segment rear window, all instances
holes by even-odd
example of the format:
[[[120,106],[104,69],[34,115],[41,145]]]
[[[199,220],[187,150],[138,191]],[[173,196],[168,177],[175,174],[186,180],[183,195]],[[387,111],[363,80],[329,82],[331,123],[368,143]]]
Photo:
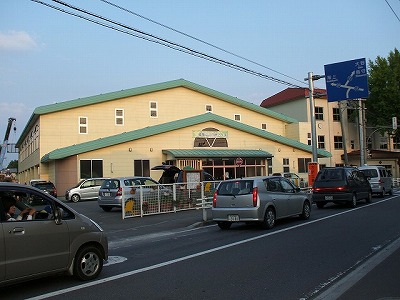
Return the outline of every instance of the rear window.
[[[35,187],[43,190],[44,189],[54,189],[54,184],[50,183],[37,183],[33,186]]]
[[[336,181],[344,180],[344,174],[343,169],[323,169],[318,175],[316,179],[316,180],[325,181],[333,181],[338,180]]]
[[[239,180],[237,181],[225,181],[220,183],[218,190],[218,194],[221,195],[237,195],[252,194],[253,190],[253,181],[251,180]]]
[[[359,170],[367,177],[374,178],[378,177],[378,173],[376,169],[362,169],[364,170]]]
[[[116,189],[120,188],[120,181],[117,179],[108,179],[104,181],[101,187],[101,188],[110,189]]]

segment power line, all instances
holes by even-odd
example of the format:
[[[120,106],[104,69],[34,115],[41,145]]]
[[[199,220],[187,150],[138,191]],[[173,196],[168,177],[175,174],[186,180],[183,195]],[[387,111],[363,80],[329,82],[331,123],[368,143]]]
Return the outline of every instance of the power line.
[[[394,15],[395,15],[399,22],[400,22],[400,18],[399,17],[394,10],[387,0],[385,0],[385,1],[392,11]]]
[[[304,88],[297,85],[261,73],[215,57],[189,48],[156,36],[131,27],[127,25],[114,21],[88,11],[71,5],[62,1],[56,0],[52,0],[52,1],[76,11],[89,15],[90,17],[49,4],[39,0],[30,0],[32,1],[62,12],[91,22],[101,26],[105,27],[136,37],[152,42],[157,43],[172,49],[179,51],[216,63],[241,71],[253,75],[278,83],[289,86],[299,88]],[[110,23],[110,24],[102,22],[103,21]],[[102,20],[102,21],[97,20],[98,19]]]
[[[154,20],[132,11],[106,0],[98,0],[100,1],[107,4],[134,15],[141,18],[158,25],[185,36],[202,43],[224,52],[251,63],[269,70],[283,76],[299,82],[303,84],[304,84],[304,82],[295,78],[275,70],[269,67],[251,60],[227,50],[215,45],[203,40],[171,27]]]

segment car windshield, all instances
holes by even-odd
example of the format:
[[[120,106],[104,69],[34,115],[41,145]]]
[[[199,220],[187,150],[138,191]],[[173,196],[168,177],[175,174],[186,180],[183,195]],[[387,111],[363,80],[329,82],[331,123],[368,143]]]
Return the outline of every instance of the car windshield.
[[[218,194],[221,195],[237,195],[252,194],[253,190],[253,181],[251,180],[239,180],[237,181],[231,181],[221,182],[218,189]]]
[[[364,170],[359,170],[367,177],[374,178],[378,177],[378,173],[377,170],[373,169],[362,169]]]

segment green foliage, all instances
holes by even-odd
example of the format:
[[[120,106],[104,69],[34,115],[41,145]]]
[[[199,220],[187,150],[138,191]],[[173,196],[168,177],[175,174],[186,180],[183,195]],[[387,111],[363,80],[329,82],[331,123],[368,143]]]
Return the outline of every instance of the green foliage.
[[[14,160],[10,161],[10,162],[7,168],[8,169],[16,168],[17,170],[18,166],[18,160]]]
[[[369,60],[369,75],[368,79],[370,95],[366,102],[367,114],[367,122],[368,126],[378,127],[381,126],[386,127],[392,125],[392,117],[397,116],[400,122],[400,53],[396,48],[390,52],[388,57],[384,58],[379,56],[373,61]],[[391,128],[384,131],[392,132]],[[396,134],[400,133],[397,129]]]

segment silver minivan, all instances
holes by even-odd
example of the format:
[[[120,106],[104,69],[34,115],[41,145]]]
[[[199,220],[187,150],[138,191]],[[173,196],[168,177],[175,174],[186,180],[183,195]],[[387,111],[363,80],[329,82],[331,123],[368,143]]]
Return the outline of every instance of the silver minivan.
[[[109,178],[90,178],[88,179],[82,179],[77,185],[65,191],[65,197],[66,201],[78,202],[81,200],[96,200],[99,194],[99,190],[104,181]]]
[[[75,211],[57,199],[36,188],[26,185],[4,182],[0,182],[0,286],[20,281],[24,281],[53,274],[64,273],[75,276],[81,280],[88,280],[96,278],[101,272],[104,260],[108,259],[108,242],[107,237],[100,226],[87,217]]]
[[[382,198],[387,192],[390,196],[393,194],[392,181],[392,177],[389,172],[385,167],[381,166],[369,166],[365,165],[358,168],[368,179],[370,183],[373,194],[379,194]]]

